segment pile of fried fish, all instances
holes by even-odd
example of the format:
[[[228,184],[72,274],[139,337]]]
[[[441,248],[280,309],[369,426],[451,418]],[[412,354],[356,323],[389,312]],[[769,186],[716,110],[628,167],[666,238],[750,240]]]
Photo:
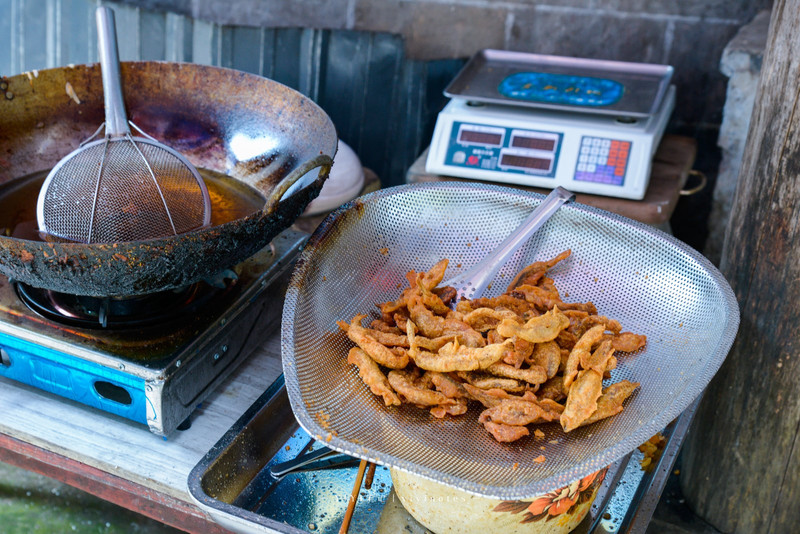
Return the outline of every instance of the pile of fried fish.
[[[565,433],[619,413],[639,384],[624,380],[602,387],[618,364],[616,354],[634,352],[646,344],[646,336],[623,331],[619,321],[599,315],[593,303],[564,302],[547,272],[572,253],[568,249],[551,260],[533,263],[520,272],[501,296],[456,301],[456,289],[446,286],[440,288],[449,260],[443,259],[426,272],[409,271],[406,276],[409,285],[397,300],[378,304],[380,316],[364,328],[365,313],[354,316],[349,324],[340,320],[337,324],[357,346],[350,350],[346,361],[356,366],[363,382],[389,406],[398,406],[405,402],[427,410],[437,418],[466,414],[470,401],[484,406],[478,420],[498,442],[512,442],[530,434],[529,425],[559,422]]]

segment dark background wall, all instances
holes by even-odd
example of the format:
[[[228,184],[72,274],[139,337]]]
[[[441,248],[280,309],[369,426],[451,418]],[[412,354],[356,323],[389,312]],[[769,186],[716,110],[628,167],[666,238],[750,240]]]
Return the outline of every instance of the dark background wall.
[[[726,78],[718,70],[723,49],[741,26],[772,3],[768,0],[655,0],[550,0],[219,0],[121,0],[116,4],[121,59],[161,59],[221,65],[257,73],[290,85],[317,101],[332,117],[343,140],[354,148],[365,164],[377,172],[386,186],[402,183],[406,169],[429,143],[436,114],[446,101],[440,93],[468,57],[485,47],[549,54],[667,64],[674,66],[678,102],[668,131],[696,138],[699,147],[696,168],[706,173],[711,181],[702,194],[681,201],[672,222],[676,235],[701,250],[719,155],[716,143],[725,95]],[[96,61],[93,9],[98,3],[91,0],[0,0],[0,76],[67,64]]]

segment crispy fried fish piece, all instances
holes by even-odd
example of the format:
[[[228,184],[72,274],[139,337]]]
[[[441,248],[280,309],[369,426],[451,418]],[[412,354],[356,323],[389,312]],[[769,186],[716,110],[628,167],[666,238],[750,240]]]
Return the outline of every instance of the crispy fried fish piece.
[[[390,385],[387,378],[382,372],[377,364],[369,356],[365,351],[358,347],[354,347],[349,350],[347,361],[351,364],[357,366],[360,378],[370,389],[373,394],[382,397],[386,406],[395,405],[400,405],[401,401]]]
[[[567,249],[550,260],[535,262],[527,266],[520,271],[518,273],[509,285],[507,291],[508,292],[519,285],[527,284],[534,285],[546,272],[554,267],[558,263],[571,256],[571,250]]]
[[[613,355],[614,351],[611,340],[606,339],[602,341],[596,350],[592,353],[586,352],[581,354],[580,364],[583,369],[593,369],[602,375],[608,370],[608,365]],[[614,367],[616,366],[616,362],[614,362]]]
[[[430,412],[434,417],[443,418],[447,415],[457,416],[466,413],[468,406],[466,399],[457,399],[455,404],[447,405],[442,405],[431,408]]]
[[[530,434],[527,426],[515,425],[507,425],[486,420],[482,423],[487,431],[499,442],[504,442],[506,443],[515,441]]]
[[[396,326],[390,324],[382,319],[374,319],[370,324],[370,328],[374,330],[378,330],[382,332],[400,335],[404,332]]]
[[[579,365],[582,359],[591,351],[592,347],[602,339],[605,329],[604,325],[595,325],[582,335],[576,343],[570,353],[564,369],[564,387],[568,390],[575,379],[579,369]]]
[[[457,381],[447,374],[431,371],[432,379],[433,383],[437,390],[441,392],[450,398],[469,398],[468,394],[460,382]]]
[[[511,398],[507,399],[502,399],[499,404],[483,411],[479,417],[479,422],[489,421],[511,425],[525,425],[535,423],[539,423],[550,422],[558,418],[559,414],[544,408],[534,401],[528,401],[517,398]]]
[[[510,340],[501,344],[491,345],[480,348],[469,347],[459,344],[457,340],[449,342],[440,348],[438,354],[426,351],[420,350],[415,331],[415,324],[410,319],[407,323],[407,336],[409,340],[410,348],[408,354],[414,361],[417,366],[426,370],[445,373],[455,371],[470,371],[485,368],[502,358],[504,352],[511,344]]]
[[[587,425],[617,414],[623,410],[623,402],[641,385],[638,383],[633,383],[627,380],[623,380],[607,387],[602,390],[602,395],[598,398],[596,411],[588,418],[581,423],[580,426]]]
[[[431,406],[455,404],[456,401],[447,397],[441,393],[433,390],[420,388],[414,384],[414,376],[405,371],[395,369],[388,372],[388,381],[392,388],[398,393],[407,401],[413,404],[423,406]]]
[[[336,323],[341,329],[347,333],[348,337],[367,353],[373,360],[379,364],[392,369],[402,369],[408,365],[409,359],[407,355],[397,355],[369,335],[366,329],[361,326],[361,321],[367,316],[362,314],[354,316],[349,325],[341,320]]]
[[[525,390],[525,386],[518,381],[512,378],[504,378],[481,372],[458,372],[457,375],[468,383],[480,389],[500,389],[512,393],[521,393]]]
[[[547,341],[549,342],[538,343],[535,345],[530,357],[526,358],[527,362],[532,365],[536,365],[544,368],[548,379],[553,378],[558,372],[561,361],[561,350],[556,341]]]
[[[532,306],[522,298],[516,298],[508,294],[504,294],[499,296],[490,298],[479,298],[471,300],[463,300],[458,302],[455,309],[466,314],[476,309],[484,307],[493,309],[500,308],[507,309],[519,315],[521,315],[533,309]]]
[[[519,369],[513,366],[500,362],[496,362],[485,369],[495,375],[522,381],[536,385],[544,383],[547,379],[547,374],[544,368],[537,365],[532,366],[527,369]]]
[[[563,378],[561,375],[557,375],[544,383],[537,392],[540,398],[553,400],[557,402],[567,398],[567,393],[564,388],[563,383]]]
[[[612,345],[615,350],[621,352],[632,352],[641,348],[646,344],[646,335],[639,335],[629,332],[622,332],[615,335],[612,339]]]
[[[537,308],[544,310],[551,309],[556,306],[563,310],[578,310],[593,314],[597,311],[593,303],[589,302],[585,303],[571,303],[563,302],[556,291],[552,291],[540,286],[523,285],[514,289],[510,294],[515,297],[522,296],[520,297]]]
[[[564,431],[569,432],[580,426],[580,424],[591,416],[598,409],[597,401],[602,393],[602,374],[590,368],[589,370],[581,371],[569,390],[565,407],[563,412],[560,417],[560,422]]]
[[[504,337],[509,338],[516,336],[532,343],[541,343],[555,339],[561,331],[569,325],[569,320],[558,308],[554,308],[543,315],[532,318],[522,325],[512,319],[504,319],[497,328],[497,332]]]
[[[506,391],[499,389],[495,389],[483,390],[465,382],[462,386],[470,398],[479,402],[487,408],[490,408],[498,405],[504,399],[509,399],[513,397]]]
[[[499,325],[502,320],[506,319],[517,320],[517,314],[510,310],[501,308],[494,309],[485,307],[476,309],[465,315],[463,320],[475,330],[479,332],[486,332],[495,328]]]
[[[481,334],[473,329],[466,323],[457,319],[448,319],[437,316],[430,311],[422,302],[420,297],[415,294],[409,297],[408,308],[411,319],[425,337],[434,338],[449,335],[461,335],[464,344],[473,347],[482,347],[486,345],[486,341]]]

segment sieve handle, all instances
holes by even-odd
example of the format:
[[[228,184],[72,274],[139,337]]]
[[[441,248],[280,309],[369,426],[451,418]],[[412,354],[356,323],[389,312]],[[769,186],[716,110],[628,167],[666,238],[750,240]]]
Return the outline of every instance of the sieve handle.
[[[263,210],[268,214],[274,213],[287,191],[297,182],[307,174],[316,168],[321,167],[319,174],[315,181],[305,187],[307,187],[324,182],[328,175],[333,162],[332,158],[324,153],[307,161],[293,171],[277,184],[271,193]]]
[[[120,68],[114,14],[113,10],[107,7],[101,6],[96,9],[96,19],[98,38],[98,50],[101,68],[104,97],[106,136],[118,137],[130,133],[123,99]]]
[[[491,283],[499,271],[516,251],[529,240],[534,233],[539,230],[562,205],[575,199],[575,195],[562,187],[556,187],[518,227],[486,257],[467,271],[443,283],[442,286],[453,286],[457,291],[458,297],[479,298]]]

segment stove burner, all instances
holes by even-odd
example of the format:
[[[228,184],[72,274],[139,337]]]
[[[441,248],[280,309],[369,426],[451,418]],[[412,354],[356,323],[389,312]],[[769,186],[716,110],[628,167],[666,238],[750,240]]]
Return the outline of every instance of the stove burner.
[[[31,310],[46,318],[66,325],[87,328],[129,328],[151,326],[157,324],[163,324],[195,310],[204,303],[225,290],[212,287],[205,283],[200,282],[184,288],[131,297],[120,298],[73,295],[16,283],[15,287],[19,297]]]

